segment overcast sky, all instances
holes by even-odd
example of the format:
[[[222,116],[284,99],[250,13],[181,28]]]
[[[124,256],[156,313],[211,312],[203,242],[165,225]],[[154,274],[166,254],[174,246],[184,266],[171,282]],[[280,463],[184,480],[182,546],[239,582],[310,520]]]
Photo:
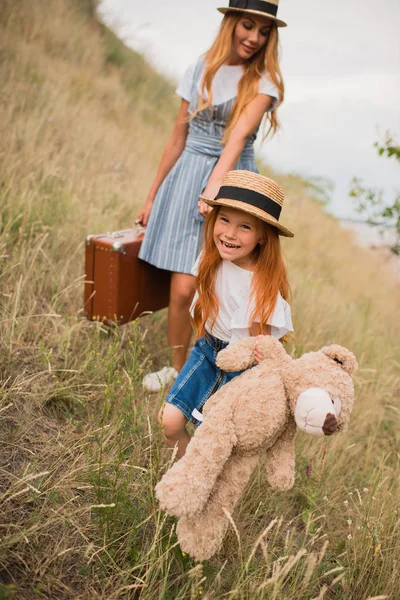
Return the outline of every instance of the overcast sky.
[[[352,216],[352,211],[348,191],[351,178],[355,175],[363,178],[366,184],[385,189],[388,200],[392,199],[395,190],[400,188],[400,166],[392,159],[379,158],[372,144],[390,130],[400,138],[400,0],[337,0],[333,3],[313,0],[281,0],[278,14],[289,26],[280,30],[282,51],[282,70],[286,87],[286,100],[278,112],[283,128],[273,140],[265,142],[259,151],[265,161],[280,171],[298,173],[305,176],[328,177],[336,186],[329,210],[338,216]],[[162,0],[101,0],[100,13],[105,21],[114,28],[127,44],[144,53],[156,68],[177,81],[188,65],[196,60],[211,45],[223,16],[215,8],[228,5],[228,0]]]

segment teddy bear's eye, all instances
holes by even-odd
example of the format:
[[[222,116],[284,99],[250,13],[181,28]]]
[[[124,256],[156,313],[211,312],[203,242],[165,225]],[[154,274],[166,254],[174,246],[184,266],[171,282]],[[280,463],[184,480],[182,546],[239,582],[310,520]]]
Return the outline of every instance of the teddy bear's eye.
[[[336,357],[334,357],[333,360],[339,364],[343,366],[343,361],[342,361]]]

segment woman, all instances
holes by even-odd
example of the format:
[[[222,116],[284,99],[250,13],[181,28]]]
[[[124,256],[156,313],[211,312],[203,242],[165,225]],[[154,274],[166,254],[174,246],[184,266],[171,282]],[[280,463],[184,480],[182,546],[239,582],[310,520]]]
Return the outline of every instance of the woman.
[[[189,310],[195,291],[195,278],[190,272],[199,253],[202,240],[204,217],[211,208],[198,197],[215,198],[224,175],[233,168],[258,172],[255,162],[253,144],[263,116],[267,113],[269,132],[275,133],[279,125],[276,112],[284,97],[284,86],[278,60],[278,28],[287,24],[277,19],[278,0],[230,0],[230,7],[217,9],[225,15],[215,41],[205,56],[187,70],[176,92],[182,99],[177,119],[146,201],[136,220],[148,228],[140,253],[140,258],[158,267],[172,272],[168,318],[168,341],[173,350],[172,367],[166,367],[145,377],[143,383],[147,391],[157,391],[174,380],[185,362],[192,331]]]

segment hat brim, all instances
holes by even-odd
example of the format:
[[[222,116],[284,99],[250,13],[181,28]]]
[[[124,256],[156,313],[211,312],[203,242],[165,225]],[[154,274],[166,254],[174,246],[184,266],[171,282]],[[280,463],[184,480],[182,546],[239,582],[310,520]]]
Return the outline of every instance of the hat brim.
[[[225,14],[228,12],[239,12],[250,13],[268,18],[276,22],[277,27],[287,27],[287,23],[278,19],[272,15],[264,12],[251,9],[235,8],[226,7],[223,7],[216,9],[223,14]]]
[[[294,234],[288,229],[279,223],[279,221],[270,215],[267,214],[262,210],[245,202],[224,198],[220,198],[217,200],[212,200],[201,195],[200,197],[204,202],[210,206],[225,206],[241,210],[258,218],[270,225],[278,229],[278,234],[287,237],[294,237]]]

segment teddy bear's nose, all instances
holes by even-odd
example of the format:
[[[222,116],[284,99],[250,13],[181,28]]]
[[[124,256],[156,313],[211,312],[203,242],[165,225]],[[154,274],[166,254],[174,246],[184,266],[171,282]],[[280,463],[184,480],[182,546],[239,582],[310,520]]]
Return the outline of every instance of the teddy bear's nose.
[[[338,414],[337,409],[330,396],[323,388],[309,388],[298,396],[294,415],[297,426],[302,430],[312,435],[319,436],[324,436],[323,425],[328,414],[334,414],[337,418]]]

